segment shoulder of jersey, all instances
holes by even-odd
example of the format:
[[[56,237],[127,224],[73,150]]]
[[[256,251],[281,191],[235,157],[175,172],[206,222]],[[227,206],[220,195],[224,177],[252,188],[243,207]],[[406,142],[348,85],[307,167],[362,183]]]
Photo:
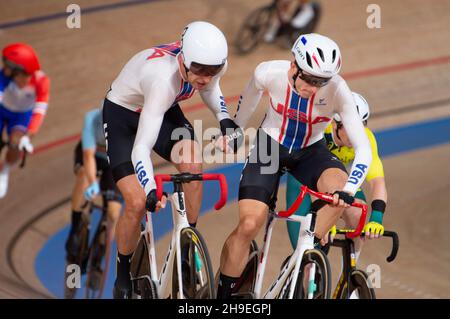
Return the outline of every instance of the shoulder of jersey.
[[[33,82],[36,85],[42,84],[44,82],[48,80],[50,80],[48,76],[42,70],[36,71],[33,76],[31,82],[33,86]]]
[[[337,88],[342,82],[346,82],[345,81],[340,75],[335,75],[325,87],[326,88]]]
[[[271,71],[275,71],[273,72],[280,71],[284,71],[289,69],[290,65],[290,61],[286,60],[269,60],[271,61],[266,61],[261,63],[260,65],[265,67]]]
[[[94,108],[90,110],[85,114],[92,116],[100,115],[101,113],[101,109],[99,108]]]
[[[266,61],[259,64],[256,70],[256,73],[260,75],[269,76],[269,79],[273,77],[274,77],[278,78],[278,76],[283,75],[283,76],[287,75],[287,71],[288,71],[290,66],[290,62],[286,60],[274,60],[270,61]]]
[[[152,54],[154,54],[154,50],[148,49],[141,52],[144,54],[144,60],[145,62],[142,68],[146,74],[151,73],[154,77],[163,79],[167,79],[171,77],[171,75],[175,75],[175,77],[178,73],[178,64],[175,56],[167,54],[161,56],[153,57],[152,59]]]
[[[365,130],[367,135],[369,139],[373,139],[376,140],[375,136],[371,129],[367,127],[365,127]]]

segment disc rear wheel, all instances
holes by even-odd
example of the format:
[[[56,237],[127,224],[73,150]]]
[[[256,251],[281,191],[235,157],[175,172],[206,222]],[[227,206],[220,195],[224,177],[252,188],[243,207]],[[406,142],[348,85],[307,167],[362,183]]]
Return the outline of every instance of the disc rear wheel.
[[[314,249],[306,251],[303,256],[301,265],[297,276],[297,280],[293,296],[294,299],[329,299],[331,291],[331,270],[327,256],[320,250]],[[292,272],[288,277],[286,285],[282,292],[280,298],[285,299],[289,297],[290,286],[294,277]],[[314,270],[314,275],[311,279],[310,272]]]
[[[191,227],[183,228],[180,234],[181,262],[181,274],[183,297],[186,299],[215,299],[214,279],[211,262],[205,241],[197,230]],[[177,299],[181,298],[177,266],[177,256],[175,255],[173,267],[172,286],[172,298]]]

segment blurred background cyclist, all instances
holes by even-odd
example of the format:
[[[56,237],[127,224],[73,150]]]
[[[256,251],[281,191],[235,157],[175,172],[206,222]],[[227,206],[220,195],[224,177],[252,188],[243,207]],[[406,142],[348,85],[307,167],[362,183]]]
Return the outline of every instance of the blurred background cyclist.
[[[103,200],[103,209],[107,211],[108,219],[109,238],[114,238],[114,230],[122,208],[122,196],[113,179],[111,169],[107,159],[106,150],[106,143],[103,130],[102,112],[102,108],[96,108],[86,113],[84,119],[84,123],[81,140],[75,147],[74,158],[74,171],[76,175],[76,181],[72,192],[71,205],[72,212],[71,217],[71,227],[67,241],[66,240],[67,261],[72,262],[75,260],[80,248],[80,233],[82,225],[82,207],[86,200],[93,200],[101,191]]]
[[[14,43],[3,48],[2,53],[3,67],[0,71],[0,152],[5,145],[7,150],[4,160],[0,154],[0,198],[2,198],[7,194],[8,185],[9,171],[18,160],[23,151],[33,152],[33,147],[31,143],[31,138],[39,131],[47,110],[49,97],[50,80],[41,69],[38,57],[34,49],[30,46],[24,43]],[[6,139],[3,138],[3,129],[6,128]]]
[[[306,30],[306,27],[317,17],[318,18],[320,8],[318,3],[307,0],[275,0],[276,3],[277,13],[272,19],[270,26],[264,35],[264,41],[271,44],[281,32],[282,29],[289,29],[293,32],[297,31],[295,36],[291,36],[292,39],[296,39],[300,33],[311,33],[315,30]],[[294,43],[286,43],[290,47]]]

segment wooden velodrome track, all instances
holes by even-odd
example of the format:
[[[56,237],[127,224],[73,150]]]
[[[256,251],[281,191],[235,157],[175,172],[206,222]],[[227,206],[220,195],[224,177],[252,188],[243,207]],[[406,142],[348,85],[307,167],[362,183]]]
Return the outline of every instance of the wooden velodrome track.
[[[70,1],[42,0],[25,1],[1,0],[0,5],[0,47],[12,42],[23,41],[32,44],[40,55],[43,68],[52,80],[49,112],[41,131],[34,141],[37,151],[28,161],[26,169],[12,171],[8,196],[0,201],[0,298],[42,298],[53,297],[36,276],[34,261],[40,249],[52,235],[69,222],[69,206],[65,201],[69,196],[74,179],[72,172],[72,151],[81,128],[83,115],[89,109],[98,106],[110,84],[126,61],[136,52],[153,45],[177,40],[184,26],[194,20],[208,20],[219,26],[232,42],[241,22],[251,9],[266,2],[257,0],[188,0],[150,1],[82,14],[82,29],[67,29],[65,18],[49,19],[34,23],[13,25],[6,23],[64,12]],[[343,56],[343,73],[352,89],[363,94],[371,105],[374,116],[369,125],[374,130],[450,116],[450,41],[449,0],[430,1],[412,0],[393,1],[379,0],[382,16],[381,29],[366,28],[366,7],[373,1],[361,0],[322,1],[323,15],[317,31],[333,38],[340,46]],[[382,271],[381,288],[376,290],[379,298],[450,298],[449,278],[450,252],[449,218],[450,197],[445,194],[450,187],[449,144],[445,144],[386,158],[384,163],[389,193],[389,202],[385,222],[386,228],[396,230],[401,238],[400,255],[392,265],[383,261],[389,249],[388,240],[368,243],[362,255],[361,265],[380,264]],[[234,97],[240,94],[256,65],[263,60],[290,59],[290,51],[273,45],[263,45],[247,57],[230,53],[229,68],[221,83],[225,96]],[[237,204],[231,201],[220,214],[208,214],[201,218],[198,226],[206,239],[216,270],[223,241],[237,223]],[[280,223],[275,229],[267,276],[273,278],[281,262],[290,251],[285,226]],[[203,127],[216,126],[213,116],[206,108],[198,106],[199,100],[197,96],[183,103],[189,119],[203,119]],[[77,0],[82,9],[121,2],[117,0]],[[252,124],[257,124],[265,111],[262,105]],[[236,101],[229,102],[229,111],[234,114]],[[157,249],[167,245],[167,236],[161,240]],[[163,167],[158,172],[175,172],[169,167]],[[280,207],[284,207],[283,194],[280,198]],[[338,264],[332,252],[332,264]],[[162,163],[161,159],[155,158],[155,163]]]

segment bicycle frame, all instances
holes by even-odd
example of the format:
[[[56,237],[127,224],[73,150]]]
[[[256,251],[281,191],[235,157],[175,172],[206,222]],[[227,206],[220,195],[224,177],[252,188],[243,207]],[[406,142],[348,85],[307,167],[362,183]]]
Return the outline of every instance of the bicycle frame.
[[[341,248],[342,252],[342,257],[343,262],[341,275],[335,288],[332,298],[336,299],[344,287],[349,284],[351,272],[356,269],[356,265],[357,261],[355,253],[354,242],[348,238],[343,239],[334,239],[331,245],[337,247]],[[392,231],[384,231],[383,237],[392,237],[392,249],[390,254],[386,259],[389,263],[395,260],[399,247],[399,241],[397,233]],[[336,235],[345,235],[352,230],[345,230],[337,230]],[[364,237],[364,232],[359,235]]]
[[[342,271],[332,296],[332,299],[337,299],[338,293],[340,293],[343,288],[347,285],[350,279],[350,275],[352,270],[356,269],[356,262],[357,262],[355,254],[355,250],[353,240],[347,238],[343,239],[335,239],[331,245],[338,247],[342,249]]]
[[[333,197],[329,195],[316,192],[303,185],[297,199],[291,207],[286,211],[281,211],[277,213],[272,209],[270,209],[266,225],[264,239],[263,252],[260,258],[257,273],[254,294],[256,299],[260,299],[261,295],[262,285],[268,256],[274,221],[277,218],[285,219],[301,223],[296,249],[289,260],[283,268],[279,275],[262,297],[264,299],[272,299],[284,293],[286,288],[286,279],[289,274],[295,275],[291,280],[289,291],[288,298],[292,300],[297,281],[297,277],[301,264],[304,253],[308,250],[314,248],[314,232],[317,212],[311,211],[305,216],[299,216],[293,215],[300,205],[307,193],[308,193],[326,202],[333,202]],[[359,225],[355,231],[346,233],[346,237],[356,237],[361,233],[367,213],[367,206],[359,203],[353,203],[352,206],[361,208],[362,212]],[[315,264],[313,264],[309,273],[310,281],[315,277]],[[313,295],[310,291],[307,298],[311,299]]]
[[[175,253],[181,251],[180,242],[180,234],[183,228],[191,227],[187,219],[185,203],[185,197],[184,193],[181,189],[181,182],[178,184],[174,182],[174,193],[169,198],[172,208],[173,227],[171,241],[158,279],[158,273],[156,259],[156,255],[152,217],[152,212],[146,211],[146,227],[141,233],[145,238],[148,250],[148,257],[150,268],[150,280],[154,282],[156,286],[158,299],[166,290],[170,279],[169,274],[172,272]],[[215,207],[216,211],[225,205],[227,196],[227,191],[225,177],[221,174],[203,174],[200,179],[192,179],[195,180],[219,180],[221,187],[221,199],[216,203]],[[179,252],[176,256],[178,284],[180,295],[180,299],[184,299],[181,262],[181,255]],[[157,198],[161,198],[163,194],[163,189],[162,185],[163,181],[171,181],[171,175],[156,175],[155,179],[157,186]],[[132,278],[135,279],[141,279],[142,277]]]
[[[298,222],[301,222],[297,246],[289,261],[283,268],[277,278],[266,292],[262,298],[267,299],[273,299],[284,292],[285,287],[284,284],[289,274],[297,274],[299,270],[302,258],[301,258],[306,250],[314,248],[314,232],[310,229],[315,213],[314,215],[310,213],[306,216],[293,216],[286,218],[278,216],[276,212],[270,210],[266,228],[266,233],[264,237],[263,253],[260,259],[256,279],[255,290],[254,292],[257,299],[261,298],[262,285],[264,276],[272,233],[275,219],[286,219]],[[294,276],[289,292],[289,298],[292,299],[293,297],[297,276]]]
[[[190,227],[187,219],[185,207],[183,204],[185,200],[184,192],[180,191],[173,194],[169,198],[172,205],[172,216],[174,224],[171,241],[158,279],[158,273],[156,259],[156,254],[154,236],[152,218],[152,213],[148,211],[146,213],[146,225],[145,230],[141,233],[146,240],[148,250],[148,254],[150,269],[150,278],[156,285],[158,298],[160,296],[166,291],[169,280],[169,275],[172,270],[175,252],[180,251],[180,233],[183,228]],[[182,289],[181,266],[181,255],[177,253],[177,264],[178,282],[180,289],[181,299],[184,298]]]

